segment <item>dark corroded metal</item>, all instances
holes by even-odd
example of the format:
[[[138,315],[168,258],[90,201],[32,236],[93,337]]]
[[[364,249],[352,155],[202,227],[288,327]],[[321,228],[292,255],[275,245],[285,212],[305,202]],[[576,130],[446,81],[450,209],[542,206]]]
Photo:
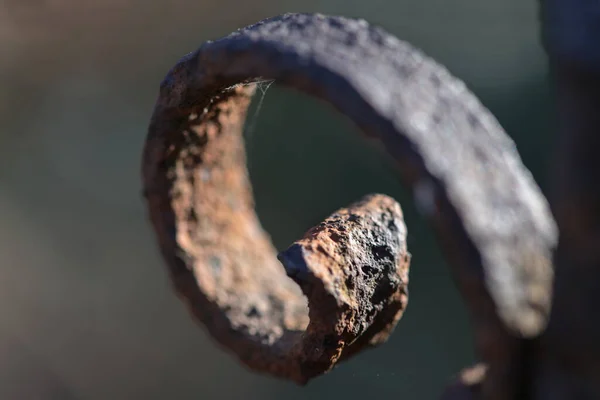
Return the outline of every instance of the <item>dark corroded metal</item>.
[[[274,261],[273,250],[256,217],[244,160],[241,132],[254,83],[267,78],[325,101],[352,120],[368,136],[375,139],[397,162],[401,176],[435,229],[472,315],[480,357],[488,363],[486,384],[495,391],[488,398],[510,398],[512,388],[506,382],[514,379],[524,338],[536,337],[545,327],[550,306],[553,271],[551,259],[558,233],[544,197],[520,159],[513,142],[464,84],[419,50],[362,20],[303,14],[288,14],[261,22],[204,45],[181,60],[164,79],[152,118],[144,154],[144,185],[151,217],[178,291],[217,339],[234,350],[249,365],[301,381],[328,369],[336,360],[354,352],[357,343],[382,341],[399,314],[405,290],[385,289],[390,300],[379,301],[380,285],[390,285],[388,250],[378,253],[364,238],[371,237],[375,244],[390,238],[380,225],[362,225],[358,231],[363,239],[332,242],[320,252],[318,244],[328,236],[318,230],[280,256],[289,272],[294,274],[310,300],[317,289],[330,301],[311,303],[309,327],[299,291]],[[337,322],[332,347],[322,348],[333,339],[319,331],[317,341],[311,342],[311,325],[320,312],[350,320]],[[376,216],[379,208],[367,202],[362,213]],[[403,260],[401,247],[392,247],[391,260]],[[366,259],[373,278],[356,263]],[[351,226],[330,220],[328,229]],[[288,354],[300,354],[299,358],[286,358]]]
[[[556,123],[558,138],[551,173],[553,189],[551,199],[553,209],[561,234],[556,256],[556,278],[552,312],[547,329],[540,339],[535,380],[537,399],[600,399],[600,322],[598,308],[600,301],[600,186],[599,182],[600,160],[599,154],[600,146],[600,2],[581,0],[564,1],[554,0],[542,0],[544,43],[549,57],[556,99]]]

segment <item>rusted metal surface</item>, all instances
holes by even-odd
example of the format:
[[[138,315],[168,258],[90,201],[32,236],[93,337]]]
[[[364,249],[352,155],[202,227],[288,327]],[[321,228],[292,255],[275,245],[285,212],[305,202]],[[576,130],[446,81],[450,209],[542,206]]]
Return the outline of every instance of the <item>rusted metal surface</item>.
[[[151,217],[178,292],[215,338],[235,352],[248,366],[303,382],[368,344],[380,343],[387,337],[406,305],[407,262],[403,238],[383,222],[393,220],[399,232],[404,232],[399,206],[387,197],[374,197],[337,214],[279,256],[287,270],[310,300],[310,323],[300,290],[276,262],[274,251],[254,212],[241,135],[244,118],[256,82],[267,78],[325,101],[345,115],[396,160],[400,177],[412,192],[419,207],[433,224],[471,314],[479,355],[488,367],[482,390],[487,398],[514,399],[521,372],[520,363],[525,343],[545,329],[551,303],[553,275],[552,256],[558,233],[545,199],[521,161],[513,143],[493,117],[458,78],[413,47],[363,20],[304,14],[289,14],[260,22],[221,39],[207,43],[181,60],[164,79],[150,125],[143,161],[144,186]],[[362,215],[359,227],[343,215]],[[372,246],[389,247],[381,253]],[[331,231],[341,238],[332,240]],[[342,227],[351,233],[341,235]]]
[[[302,383],[329,370],[340,360],[347,358],[361,349],[385,341],[401,316],[407,304],[409,256],[406,247],[406,231],[400,206],[391,198],[381,195],[373,195],[334,214],[279,256],[284,268],[278,262],[276,252],[255,214],[241,131],[253,86],[238,86],[185,111],[167,124],[161,134],[166,148],[148,147],[149,152],[159,149],[145,171],[151,179],[146,186],[151,216],[177,290],[192,312],[221,344],[232,349],[248,367]]]
[[[307,232],[303,239],[299,240],[278,256],[288,275],[299,285],[309,302],[310,322],[300,344],[292,351],[302,369],[302,376],[307,379],[329,369],[339,360],[347,358],[364,348],[382,343],[388,338],[405,309],[408,301],[408,277],[410,256],[406,248],[406,231],[400,207],[396,201],[384,195],[372,195],[351,206],[340,210],[318,225]]]
[[[536,375],[537,399],[599,399],[600,393],[600,321],[597,317],[600,300],[600,187],[598,178],[600,169],[600,113],[600,2],[579,0],[570,1],[544,0],[542,4],[545,45],[549,57],[556,98],[558,140],[551,174],[553,187],[551,201],[561,233],[561,237],[556,256],[556,276],[554,305],[548,327],[541,339],[538,354],[538,370]]]

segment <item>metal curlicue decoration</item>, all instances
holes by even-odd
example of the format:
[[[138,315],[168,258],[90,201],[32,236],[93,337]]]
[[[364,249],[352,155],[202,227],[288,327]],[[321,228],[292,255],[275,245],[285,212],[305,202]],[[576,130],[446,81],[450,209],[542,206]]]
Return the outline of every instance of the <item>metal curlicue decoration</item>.
[[[304,384],[360,351],[386,341],[407,307],[410,256],[406,246],[406,228],[399,203],[386,195],[374,194],[334,213],[278,255],[256,216],[246,163],[242,132],[247,110],[258,81],[270,80],[320,99],[342,113],[395,160],[402,182],[409,188],[434,229],[470,313],[480,365],[465,371],[443,396],[447,398],[528,399],[532,389],[530,359],[536,342],[547,326],[553,298],[553,255],[558,242],[558,230],[546,199],[521,161],[514,144],[493,116],[457,78],[419,50],[363,20],[313,14],[287,14],[259,22],[215,41],[207,42],[179,62],[164,79],[149,128],[143,159],[144,188],[150,217],[177,293],[213,337],[252,369]]]

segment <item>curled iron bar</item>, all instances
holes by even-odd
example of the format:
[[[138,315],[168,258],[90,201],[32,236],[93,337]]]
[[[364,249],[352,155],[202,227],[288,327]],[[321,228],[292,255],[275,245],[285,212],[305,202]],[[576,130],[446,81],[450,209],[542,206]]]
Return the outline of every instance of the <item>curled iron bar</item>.
[[[363,348],[386,341],[406,306],[409,256],[405,244],[406,231],[399,204],[385,195],[371,195],[331,216],[278,256],[284,268],[276,262],[275,251],[256,215],[245,160],[242,129],[256,81],[267,79],[325,101],[351,120],[394,159],[402,179],[433,226],[471,315],[479,355],[486,364],[486,382],[497,389],[494,398],[509,398],[506,382],[513,379],[522,341],[538,336],[546,325],[551,299],[553,270],[551,258],[558,234],[547,203],[519,156],[514,144],[498,123],[461,81],[417,49],[363,20],[311,14],[287,14],[259,22],[215,41],[207,42],[177,63],[162,82],[146,141],[143,160],[144,188],[151,219],[177,292],[218,342],[227,347],[251,368],[305,383]]]

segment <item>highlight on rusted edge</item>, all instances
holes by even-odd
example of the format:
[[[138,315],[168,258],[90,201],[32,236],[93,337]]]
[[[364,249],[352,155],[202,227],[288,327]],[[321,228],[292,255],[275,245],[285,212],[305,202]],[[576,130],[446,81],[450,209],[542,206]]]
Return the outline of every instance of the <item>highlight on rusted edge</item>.
[[[177,291],[217,340],[232,349],[249,366],[302,382],[330,369],[335,362],[356,351],[358,344],[383,341],[405,307],[407,262],[403,245],[387,243],[400,283],[385,293],[390,297],[368,313],[362,308],[377,295],[358,297],[360,281],[344,282],[350,276],[365,276],[355,259],[358,253],[334,242],[317,250],[327,234],[310,234],[279,257],[310,301],[310,323],[306,316],[306,304],[296,284],[285,277],[274,256],[274,250],[255,215],[241,135],[245,114],[256,82],[267,78],[325,101],[353,121],[366,135],[377,140],[396,161],[404,183],[414,192],[415,200],[434,226],[472,316],[480,356],[490,364],[489,377],[497,365],[506,372],[508,363],[500,347],[514,345],[511,338],[534,337],[544,329],[550,307],[553,272],[551,258],[558,234],[546,201],[520,159],[513,142],[464,84],[441,66],[408,44],[363,20],[307,14],[288,14],[259,22],[216,41],[208,42],[176,64],[163,81],[144,149],[143,178],[150,215]],[[360,235],[378,240],[394,237],[380,227],[383,209],[401,211],[390,198],[377,197],[347,211],[364,215],[371,223],[356,227],[348,220],[333,226],[355,229],[347,239]],[[325,315],[343,317],[347,311],[366,320],[336,328],[333,337],[312,323]],[[368,265],[376,270],[377,283],[397,280],[374,257]],[[356,245],[369,250],[374,244],[360,241]],[[393,214],[396,227],[403,224],[400,214]],[[387,333],[381,336],[373,326]]]

